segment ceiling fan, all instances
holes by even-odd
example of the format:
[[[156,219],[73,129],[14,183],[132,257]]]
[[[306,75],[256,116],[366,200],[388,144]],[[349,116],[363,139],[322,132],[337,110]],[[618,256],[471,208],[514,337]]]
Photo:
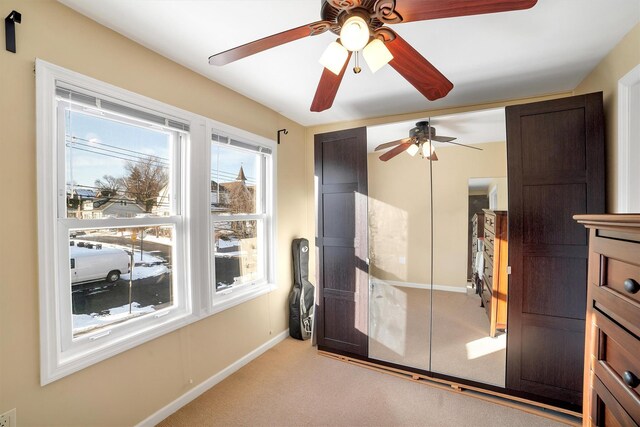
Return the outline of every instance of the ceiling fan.
[[[260,39],[210,56],[209,63],[213,65],[224,65],[271,48],[309,36],[314,36],[330,31],[339,36],[338,40],[331,43],[320,59],[321,64],[325,66],[311,106],[311,111],[319,112],[331,108],[351,56],[356,57],[353,70],[357,75],[361,70],[358,57],[360,51],[373,73],[388,63],[423,95],[432,101],[442,98],[450,92],[454,86],[444,75],[409,44],[385,24],[391,24],[527,9],[535,5],[538,0],[321,0],[321,20]]]
[[[402,139],[382,144],[376,147],[374,151],[378,151],[394,147],[379,157],[382,161],[387,161],[405,151],[412,156],[420,153],[421,157],[436,162],[438,158],[432,143],[433,141],[453,144],[481,151],[483,150],[480,148],[454,142],[455,137],[441,136],[437,135],[434,127],[430,126],[429,121],[419,121],[414,128],[411,129],[409,138]]]

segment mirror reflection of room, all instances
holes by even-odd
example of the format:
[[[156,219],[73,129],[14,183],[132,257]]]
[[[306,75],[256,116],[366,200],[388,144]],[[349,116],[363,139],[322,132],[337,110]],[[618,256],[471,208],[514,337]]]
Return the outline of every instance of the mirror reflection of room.
[[[379,159],[396,146],[375,151],[382,143],[401,140],[415,134],[423,121],[411,121],[369,128],[369,214],[371,274],[370,295],[370,331],[369,354],[371,358],[498,386],[505,385],[506,337],[506,288],[493,293],[493,276],[501,276],[493,270],[493,244],[503,249],[502,257],[495,261],[496,268],[506,270],[507,208],[507,178],[504,109],[495,109],[431,118],[427,127],[431,140],[431,151],[421,147],[416,153],[402,152],[385,161]],[[487,234],[493,239],[485,245],[485,228],[492,228]],[[505,244],[495,242],[496,231]],[[501,221],[502,228],[496,230],[496,221]]]
[[[396,135],[400,137],[407,136],[413,122],[394,131],[369,129],[368,143],[369,147],[368,161],[370,290],[369,309],[370,313],[369,357],[429,371],[430,355],[430,323],[431,291],[429,286],[430,268],[430,225],[429,166],[428,162],[404,153],[386,162],[380,161],[380,151],[373,151],[381,140],[388,141]]]
[[[433,292],[431,369],[435,372],[499,386],[505,386],[506,344],[506,290],[492,292],[493,283],[498,283],[500,267],[506,272],[507,195],[506,131],[503,108],[436,118],[432,121],[439,132],[458,137],[455,141],[467,146],[450,145],[435,146],[439,161],[433,163]],[[471,280],[474,264],[477,272],[476,284]],[[474,253],[474,216],[477,247]],[[495,259],[494,246],[502,250]],[[478,232],[487,237],[478,239]]]

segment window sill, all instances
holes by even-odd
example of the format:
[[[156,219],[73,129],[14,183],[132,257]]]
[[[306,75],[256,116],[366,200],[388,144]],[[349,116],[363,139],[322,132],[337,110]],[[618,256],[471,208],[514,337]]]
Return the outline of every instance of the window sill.
[[[218,294],[214,296],[214,299],[212,307],[211,314],[215,314],[223,311],[268,293],[276,289],[276,285],[274,284],[265,282],[260,284],[244,286],[235,289],[231,292],[225,295]]]

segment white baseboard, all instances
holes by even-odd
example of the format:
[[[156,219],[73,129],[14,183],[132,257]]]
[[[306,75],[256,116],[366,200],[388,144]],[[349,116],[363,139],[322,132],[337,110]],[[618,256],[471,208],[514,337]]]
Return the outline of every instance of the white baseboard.
[[[285,339],[289,336],[289,330],[287,329],[259,347],[244,356],[203,382],[194,387],[187,392],[139,423],[136,427],[153,427],[172,414],[201,395],[208,390],[225,379],[256,358]]]
[[[457,286],[443,285],[434,284],[433,286],[426,284],[406,282],[394,281],[388,281],[377,279],[372,279],[373,284],[387,284],[400,287],[416,288],[421,289],[431,289],[439,291],[453,292],[462,293],[467,293],[467,285],[461,286],[462,287]]]

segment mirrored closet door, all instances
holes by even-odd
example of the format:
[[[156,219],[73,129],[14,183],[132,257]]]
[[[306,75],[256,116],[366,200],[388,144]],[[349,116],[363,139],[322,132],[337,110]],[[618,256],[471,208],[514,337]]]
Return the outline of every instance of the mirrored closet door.
[[[431,289],[429,284],[430,270],[430,206],[428,162],[416,162],[412,156],[406,154],[397,156],[391,161],[380,161],[381,152],[374,149],[384,142],[388,142],[387,135],[407,135],[410,128],[400,124],[399,129],[389,128],[377,130],[373,128],[368,130],[368,175],[369,197],[368,207],[370,274],[369,313],[369,358],[380,360],[427,371],[430,365]]]
[[[506,321],[497,317],[491,307],[498,307],[491,294],[492,260],[489,250],[496,237],[485,245],[485,212],[494,212],[504,218],[504,235],[506,239],[507,178],[504,109],[496,109],[371,127],[367,129],[368,152],[370,290],[369,309],[369,358],[501,387],[505,386]],[[502,298],[501,313],[506,316],[506,293],[495,292],[495,298]]]
[[[432,159],[433,223],[432,336],[431,371],[437,373],[501,387],[505,387],[506,357],[506,308],[507,298],[506,279],[507,257],[507,175],[504,109],[496,109],[448,116],[436,117],[431,120],[436,135],[444,135],[457,138],[449,142],[432,142],[438,161]]]

